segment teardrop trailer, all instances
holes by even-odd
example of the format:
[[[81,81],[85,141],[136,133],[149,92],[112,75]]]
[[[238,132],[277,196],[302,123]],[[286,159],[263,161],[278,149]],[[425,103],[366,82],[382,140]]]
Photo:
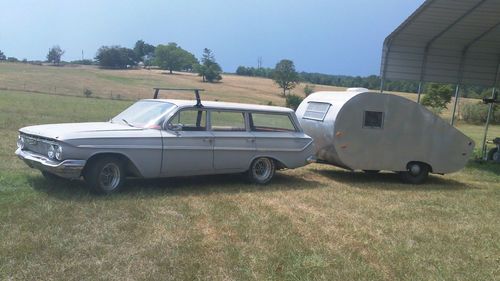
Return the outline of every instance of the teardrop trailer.
[[[363,89],[356,88],[343,92],[317,92],[310,95],[300,104],[296,112],[299,122],[305,133],[313,138],[315,143],[315,155],[317,162],[329,164],[350,170],[361,170],[374,173],[384,170],[400,173],[405,182],[416,184],[424,182],[430,173],[441,174],[456,172],[464,167],[471,155],[474,147],[474,142],[458,130],[431,112],[423,106],[407,99],[396,95],[376,93]]]

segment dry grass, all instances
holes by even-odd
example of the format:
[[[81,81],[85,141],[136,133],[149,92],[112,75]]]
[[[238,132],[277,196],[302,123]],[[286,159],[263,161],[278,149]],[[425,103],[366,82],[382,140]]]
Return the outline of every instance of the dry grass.
[[[324,165],[310,165],[301,169],[279,172],[275,180],[267,186],[258,186],[244,183],[243,178],[237,175],[130,181],[121,193],[111,196],[96,196],[88,192],[82,182],[47,182],[38,171],[29,169],[13,155],[18,128],[31,124],[107,120],[132,102],[128,101],[66,97],[0,90],[0,280],[226,280],[495,280],[500,273],[500,231],[498,202],[500,198],[500,169],[494,165],[471,163],[461,172],[444,176],[432,176],[427,184],[419,186],[401,184],[396,174],[387,173],[372,175],[350,172]],[[214,87],[225,100],[245,101],[232,93],[240,86],[242,95],[251,100],[249,93],[260,87],[277,101],[281,100],[269,80],[226,76],[223,84],[201,85]],[[50,75],[51,67],[41,73],[33,71],[31,83],[43,83],[53,75],[63,75],[59,69]],[[481,127],[467,125],[462,128],[474,138],[480,137]],[[144,74],[111,71],[109,75],[122,78],[129,75],[132,80]],[[85,76],[108,74],[108,71],[90,69],[80,72],[83,80]],[[186,87],[199,78],[186,75],[175,75],[177,82],[186,79]],[[4,86],[4,68],[0,65],[0,86]],[[108,85],[97,78],[91,78],[92,83]],[[112,87],[128,89],[121,81]],[[500,134],[500,127],[494,126],[491,134]],[[266,94],[253,100],[265,103]],[[146,89],[150,87],[133,84],[131,88]],[[71,83],[62,78],[60,83],[71,87]],[[80,74],[67,74],[75,80]],[[160,79],[169,75],[153,74]]]

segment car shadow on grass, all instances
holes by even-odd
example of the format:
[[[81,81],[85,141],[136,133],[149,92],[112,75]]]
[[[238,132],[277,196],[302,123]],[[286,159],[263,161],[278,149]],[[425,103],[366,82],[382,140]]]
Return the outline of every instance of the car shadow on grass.
[[[429,191],[433,190],[452,191],[478,188],[474,186],[465,184],[462,182],[447,178],[444,178],[438,175],[430,175],[426,182],[419,184],[407,184],[402,182],[399,174],[390,172],[383,172],[372,174],[361,172],[355,172],[344,170],[319,169],[314,171],[315,173],[339,182],[344,183],[356,188],[367,189],[395,190],[408,191]]]
[[[264,192],[312,189],[322,187],[322,184],[316,181],[302,178],[302,177],[277,173],[271,182],[265,185],[261,185],[249,183],[244,175],[235,174],[185,177],[173,178],[143,179],[128,179],[120,191],[110,196],[134,196],[139,195],[143,197],[154,196],[179,196],[204,195],[220,193],[229,194],[233,193]],[[68,200],[86,200],[89,198],[107,198],[88,189],[83,180],[76,180],[72,181],[61,179],[50,181],[39,175],[30,175],[29,178],[30,185],[37,191],[59,199]]]

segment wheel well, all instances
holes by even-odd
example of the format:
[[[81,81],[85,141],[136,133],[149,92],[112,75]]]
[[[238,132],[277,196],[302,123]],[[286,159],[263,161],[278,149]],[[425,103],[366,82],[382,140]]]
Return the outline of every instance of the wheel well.
[[[254,157],[250,163],[253,163],[254,160],[263,157],[268,158],[274,161],[276,168],[276,170],[281,170],[289,168],[283,163],[279,160],[273,157],[265,155],[261,155]]]
[[[126,176],[141,177],[142,177],[141,173],[139,171],[132,161],[126,156],[122,154],[118,153],[99,153],[92,156],[88,159],[84,168],[82,174],[85,173],[86,170],[88,166],[93,164],[95,161],[104,157],[113,157],[119,159],[124,165]]]
[[[427,163],[419,161],[412,161],[408,162],[406,166],[408,170],[409,165],[413,163],[416,163],[427,166],[429,168],[429,172],[432,173],[433,173],[433,171],[432,166]]]

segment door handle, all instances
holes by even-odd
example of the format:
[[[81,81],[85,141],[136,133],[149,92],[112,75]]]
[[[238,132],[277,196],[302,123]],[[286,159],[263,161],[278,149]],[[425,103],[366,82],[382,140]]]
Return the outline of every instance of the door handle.
[[[251,143],[255,142],[255,139],[247,139],[248,142],[253,142]]]
[[[204,137],[203,142],[207,142],[212,143],[213,140],[209,138],[205,138]]]

